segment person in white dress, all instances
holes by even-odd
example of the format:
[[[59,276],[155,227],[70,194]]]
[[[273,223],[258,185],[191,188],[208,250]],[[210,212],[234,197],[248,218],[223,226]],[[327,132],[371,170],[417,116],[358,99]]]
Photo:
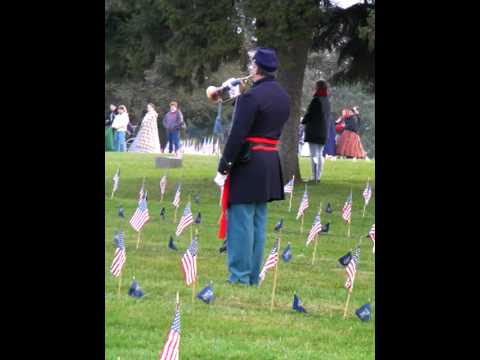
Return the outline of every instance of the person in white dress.
[[[144,117],[142,121],[140,129],[137,134],[132,144],[128,150],[130,152],[153,153],[161,153],[160,141],[159,139],[157,123],[158,114],[155,110],[154,104],[150,103],[147,106],[147,112]]]

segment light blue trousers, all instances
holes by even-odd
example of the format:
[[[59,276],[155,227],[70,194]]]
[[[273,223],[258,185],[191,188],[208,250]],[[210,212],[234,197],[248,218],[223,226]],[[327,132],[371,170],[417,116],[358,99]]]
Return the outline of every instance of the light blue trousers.
[[[228,281],[231,283],[241,283],[247,285],[257,285],[259,281],[258,277],[261,270],[263,259],[266,234],[267,207],[267,203],[255,203],[251,204],[238,204],[232,205],[228,208],[227,219],[227,260],[228,270],[230,274]]]
[[[311,156],[311,160],[312,174],[313,180],[317,180],[316,181],[320,180],[324,165],[325,160],[323,154],[323,150],[325,146],[326,145],[317,144],[313,143],[309,143],[310,150]]]
[[[118,131],[115,133],[116,145],[116,151],[119,152],[124,152],[126,151],[125,132],[123,131]]]

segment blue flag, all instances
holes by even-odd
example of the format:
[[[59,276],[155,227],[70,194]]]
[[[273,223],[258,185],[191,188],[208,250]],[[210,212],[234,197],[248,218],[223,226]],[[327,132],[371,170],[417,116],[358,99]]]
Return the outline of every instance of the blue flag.
[[[350,262],[352,258],[352,253],[349,251],[348,253],[338,259],[339,263],[343,266],[346,267]]]
[[[328,224],[322,225],[321,232],[322,233],[328,233],[329,231],[330,223],[326,223]]]
[[[369,303],[368,303],[366,304],[365,304],[358,309],[357,309],[355,313],[359,318],[360,320],[365,322],[371,320],[371,307]]]
[[[195,219],[194,223],[198,225],[201,223],[201,214],[199,211]]]
[[[164,221],[165,219],[165,207],[162,207],[161,211],[160,212],[160,216]]]
[[[169,242],[168,245],[169,249],[176,251],[178,250],[174,244],[173,241],[173,236],[170,236]]]
[[[214,294],[212,284],[210,284],[203,289],[197,294],[197,298],[204,302],[204,303],[209,304],[215,299]]]
[[[135,298],[142,298],[144,297],[144,293],[142,289],[139,287],[138,283],[134,278],[133,281],[128,291],[128,295]]]
[[[274,230],[275,232],[279,232],[282,229],[283,225],[283,217],[275,226]]]
[[[118,216],[122,218],[125,218],[124,211],[123,207],[121,205],[118,210]]]
[[[295,294],[294,293],[294,298],[292,307],[293,309],[294,310],[298,312],[306,313],[306,311],[304,307],[302,306],[300,298]]]
[[[226,239],[223,243],[223,244],[219,249],[219,253],[222,253],[227,251],[227,243]]]
[[[292,256],[292,254],[290,242],[288,242],[287,246],[283,252],[282,254],[282,258],[285,262],[289,262],[291,260]]]
[[[329,214],[331,214],[333,211],[332,207],[330,203],[328,203],[325,209],[325,212]]]

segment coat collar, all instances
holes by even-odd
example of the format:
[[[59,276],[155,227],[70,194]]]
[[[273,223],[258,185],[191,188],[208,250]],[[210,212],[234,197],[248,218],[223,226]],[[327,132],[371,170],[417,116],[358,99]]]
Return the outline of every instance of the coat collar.
[[[264,82],[270,81],[274,81],[276,80],[275,77],[271,76],[266,76],[261,79],[260,79],[253,83],[252,87],[258,86],[260,84]]]

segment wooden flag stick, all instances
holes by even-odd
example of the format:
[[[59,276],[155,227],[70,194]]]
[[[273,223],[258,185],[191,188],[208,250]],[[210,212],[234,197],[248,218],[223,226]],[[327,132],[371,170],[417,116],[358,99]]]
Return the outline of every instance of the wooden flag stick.
[[[194,303],[195,296],[195,292],[196,278],[192,285],[192,303]]]
[[[290,213],[291,211],[292,203],[293,195],[294,185],[293,185],[292,190],[290,194],[289,210]],[[293,175],[293,184],[294,184],[295,179],[295,175]]]
[[[174,223],[176,223],[177,219],[177,214],[178,208],[176,205],[174,215]]]
[[[136,247],[137,250],[139,247],[141,233],[141,229],[138,233]]]
[[[302,212],[301,223],[301,234],[303,234],[303,228],[304,220],[304,216]]]
[[[351,229],[351,219],[348,223],[347,236],[350,237]]]
[[[350,288],[350,292],[349,290],[348,294],[345,307],[344,310],[343,319],[346,319],[347,312],[349,303],[352,290]]]
[[[319,239],[318,232],[315,236],[315,242],[314,249],[312,257],[312,265],[314,265],[315,261],[317,247],[318,241],[318,237]],[[322,205],[321,201],[320,203],[318,212],[321,216]]]
[[[271,311],[273,310],[275,297],[275,293],[277,281],[278,264],[279,260],[278,260],[275,266],[274,277],[274,279],[272,291],[272,296],[270,310]],[[278,249],[278,253],[280,250],[280,238],[279,236]]]
[[[118,298],[120,298],[121,292],[121,282],[122,280],[123,268],[121,272],[120,271],[118,286]]]
[[[313,254],[312,259],[312,265],[314,265],[316,254],[317,245],[318,241],[318,233],[315,237],[315,242]]]
[[[194,224],[190,224],[190,241],[194,240],[193,239],[193,230]],[[189,193],[188,202],[188,204],[189,202],[191,207],[191,196]],[[193,216],[193,211],[192,213],[192,218]],[[191,211],[191,208],[190,209]]]
[[[164,202],[163,201],[164,195],[165,194],[161,193],[161,196],[160,203]]]
[[[114,190],[112,188],[111,199],[113,199],[114,194]]]

